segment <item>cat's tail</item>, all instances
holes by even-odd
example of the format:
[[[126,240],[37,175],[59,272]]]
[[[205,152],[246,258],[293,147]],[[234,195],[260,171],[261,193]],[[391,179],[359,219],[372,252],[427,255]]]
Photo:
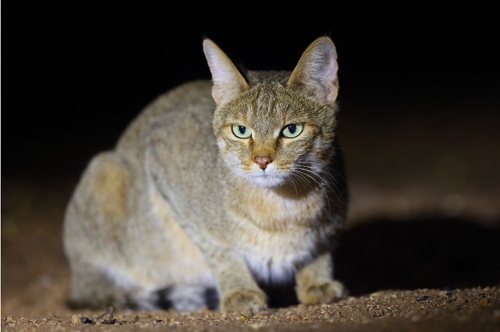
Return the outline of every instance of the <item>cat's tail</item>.
[[[217,310],[219,307],[219,295],[216,288],[199,285],[184,285],[178,284],[154,291],[152,299],[152,305],[157,308],[166,310],[171,308],[182,311],[191,311],[200,309],[205,307],[211,310]]]

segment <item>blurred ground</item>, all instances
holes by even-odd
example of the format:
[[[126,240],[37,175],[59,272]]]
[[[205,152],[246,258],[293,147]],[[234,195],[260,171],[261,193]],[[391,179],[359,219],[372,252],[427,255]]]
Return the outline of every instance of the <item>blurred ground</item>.
[[[116,311],[115,316],[118,321],[113,329],[127,331],[142,329],[171,329],[187,331],[230,331],[235,329],[248,330],[299,331],[304,329],[378,331],[395,330],[416,331],[491,331],[500,330],[500,226],[500,153],[498,147],[500,140],[498,102],[461,100],[446,103],[431,99],[427,104],[405,102],[403,108],[395,103],[381,114],[367,103],[342,105],[340,131],[350,183],[351,207],[348,226],[342,234],[336,257],[336,276],[350,288],[352,297],[333,305],[303,306],[269,310],[255,315],[226,315],[205,311],[186,315],[174,312],[148,312]],[[79,317],[86,316],[94,320],[100,313],[86,310],[71,311],[65,305],[69,284],[69,271],[62,251],[61,226],[65,205],[77,180],[76,174],[39,174],[33,170],[26,169],[2,173],[2,330],[9,331],[40,329],[53,330],[89,330],[91,326],[82,324]],[[105,330],[108,325],[98,326]]]

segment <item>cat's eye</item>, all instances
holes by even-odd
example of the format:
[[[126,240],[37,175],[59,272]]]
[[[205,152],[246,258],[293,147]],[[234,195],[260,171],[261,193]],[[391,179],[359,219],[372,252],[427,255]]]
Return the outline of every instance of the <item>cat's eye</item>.
[[[290,124],[286,126],[285,126],[282,131],[282,135],[287,138],[294,138],[298,136],[302,133],[303,129],[303,125],[301,124]]]
[[[232,125],[232,131],[235,136],[239,138],[244,139],[249,138],[251,135],[252,134],[250,129],[246,127],[238,125]]]

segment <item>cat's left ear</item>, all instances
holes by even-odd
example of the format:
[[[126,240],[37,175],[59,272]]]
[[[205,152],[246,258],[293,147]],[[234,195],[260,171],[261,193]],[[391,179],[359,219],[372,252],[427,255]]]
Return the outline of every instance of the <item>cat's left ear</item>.
[[[232,99],[249,88],[247,82],[227,55],[210,39],[204,39],[203,44],[203,48],[212,76],[213,86],[212,91],[212,95],[217,105],[220,105]]]
[[[338,94],[339,86],[337,72],[338,72],[337,55],[335,47],[332,41],[329,37],[320,37],[311,43],[303,53],[297,65],[293,71],[287,83],[287,86],[296,88],[303,93],[320,101],[333,106],[334,105]]]

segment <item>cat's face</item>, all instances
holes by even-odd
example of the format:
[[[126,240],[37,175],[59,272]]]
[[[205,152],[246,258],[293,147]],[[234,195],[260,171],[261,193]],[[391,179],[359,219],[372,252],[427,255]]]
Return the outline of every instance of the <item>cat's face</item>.
[[[232,175],[262,187],[277,187],[292,183],[295,187],[299,186],[312,187],[322,176],[327,174],[326,166],[333,153],[333,145],[335,126],[335,112],[333,108],[314,101],[279,83],[261,83],[253,87],[236,98],[218,108],[214,116],[214,130],[221,154]]]
[[[309,188],[320,184],[322,178],[330,176],[329,163],[334,152],[335,112],[338,85],[336,51],[333,43],[329,37],[320,37],[311,43],[301,56],[297,65],[290,75],[286,75],[282,72],[249,72],[245,78],[223,51],[209,39],[204,40],[204,51],[212,76],[213,85],[212,95],[217,106],[214,116],[213,127],[222,157],[232,175],[263,187],[278,187],[291,183],[296,190],[300,187]]]

